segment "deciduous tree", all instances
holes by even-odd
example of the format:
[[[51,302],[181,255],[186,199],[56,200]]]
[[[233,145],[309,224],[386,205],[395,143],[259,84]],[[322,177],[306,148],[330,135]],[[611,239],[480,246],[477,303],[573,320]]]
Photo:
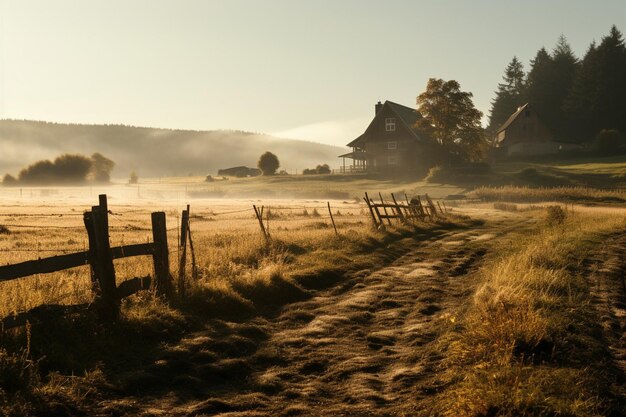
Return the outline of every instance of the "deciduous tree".
[[[274,175],[279,167],[279,161],[276,155],[268,151],[262,154],[258,162],[258,168],[262,171],[263,175]]]
[[[466,161],[475,161],[483,158],[486,145],[485,135],[481,124],[482,113],[474,107],[472,100],[472,93],[461,91],[459,83],[455,80],[445,81],[441,79],[432,78],[428,81],[426,90],[417,97],[418,110],[422,116],[416,127],[424,132],[435,141],[438,146],[444,150],[446,154],[454,159],[460,159]]]

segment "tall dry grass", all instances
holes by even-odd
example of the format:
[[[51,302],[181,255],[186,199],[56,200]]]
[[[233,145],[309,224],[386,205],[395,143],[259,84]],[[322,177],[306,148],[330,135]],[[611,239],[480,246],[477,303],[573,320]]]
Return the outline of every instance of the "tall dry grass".
[[[622,190],[603,190],[585,187],[543,187],[535,188],[519,186],[504,186],[502,187],[480,187],[469,193],[470,197],[490,202],[497,201],[525,203],[530,202],[551,202],[555,201],[564,202],[592,202],[605,203],[610,202],[621,203],[626,202],[626,191]]]
[[[583,259],[604,234],[626,227],[622,216],[615,216],[568,213],[561,223],[542,219],[539,229],[519,233],[511,238],[509,247],[502,248],[495,258],[478,272],[481,282],[461,319],[450,331],[446,348],[446,377],[451,386],[435,399],[441,415],[449,416],[524,415],[538,415],[596,416],[611,408],[601,400],[608,389],[606,370],[602,368],[605,352],[597,331],[598,322],[592,306],[584,272]]]

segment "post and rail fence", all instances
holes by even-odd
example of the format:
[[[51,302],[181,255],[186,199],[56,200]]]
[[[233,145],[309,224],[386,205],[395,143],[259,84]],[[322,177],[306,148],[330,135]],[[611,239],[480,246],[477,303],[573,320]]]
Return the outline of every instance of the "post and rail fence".
[[[88,239],[89,249],[85,251],[60,255],[8,265],[0,265],[0,282],[4,282],[35,275],[57,272],[76,267],[89,266],[92,288],[95,297],[93,303],[80,305],[45,305],[0,320],[0,329],[6,329],[22,326],[33,316],[32,312],[40,311],[42,307],[56,308],[68,312],[79,311],[85,308],[92,308],[104,322],[114,322],[119,316],[121,300],[142,290],[152,290],[158,295],[171,299],[176,293],[180,297],[184,297],[186,292],[186,277],[187,245],[189,245],[192,261],[192,279],[198,280],[198,271],[190,226],[190,205],[182,212],[180,230],[178,269],[178,278],[175,286],[170,269],[169,253],[165,212],[160,211],[151,213],[152,234],[153,242],[110,247],[107,195],[101,193],[98,205],[83,213],[83,220]],[[366,191],[364,199],[375,228],[384,230],[386,221],[388,225],[392,225],[392,219],[404,223],[443,216],[448,212],[445,202],[435,204],[427,194],[409,199],[405,193],[405,201],[398,202],[395,195],[391,193],[391,201],[385,201],[381,193],[379,193],[380,202],[375,202]],[[154,276],[136,277],[125,280],[117,285],[114,260],[137,256],[152,256]],[[253,205],[254,213],[266,244],[271,244],[271,236],[269,231],[270,207]],[[339,234],[329,201],[326,206],[335,236]],[[264,213],[267,217],[264,223]]]
[[[89,249],[85,251],[55,256],[8,265],[0,266],[0,283],[39,274],[50,273],[83,266],[90,266],[92,287],[95,297],[92,306],[104,321],[115,321],[119,314],[120,300],[141,290],[152,288],[160,295],[171,296],[172,292],[171,274],[169,268],[169,258],[165,212],[152,212],[152,226],[153,242],[110,247],[107,197],[103,194],[99,196],[99,204],[83,214],[84,223],[88,237]],[[135,256],[151,256],[154,264],[154,279],[148,276],[129,279],[117,285],[113,260]],[[9,317],[1,321],[4,328],[15,327],[24,324],[28,316],[28,311],[13,317]]]

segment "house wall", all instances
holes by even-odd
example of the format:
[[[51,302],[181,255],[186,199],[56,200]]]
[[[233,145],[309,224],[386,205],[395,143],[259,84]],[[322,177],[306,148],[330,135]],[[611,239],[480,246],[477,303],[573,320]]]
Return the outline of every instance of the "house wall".
[[[551,133],[540,119],[532,108],[525,110],[510,124],[504,132],[504,138],[500,146],[511,147],[516,144],[521,143],[539,143],[550,142],[554,139]],[[537,146],[536,149],[542,149],[542,146]],[[549,145],[546,149],[550,148]]]
[[[413,134],[387,105],[376,116],[364,134],[367,138],[363,145],[363,149],[368,153],[374,156],[368,160],[368,167],[379,170],[411,170],[419,166],[418,156],[418,144]],[[386,118],[395,118],[395,131],[386,131]],[[396,147],[392,150],[394,142]]]

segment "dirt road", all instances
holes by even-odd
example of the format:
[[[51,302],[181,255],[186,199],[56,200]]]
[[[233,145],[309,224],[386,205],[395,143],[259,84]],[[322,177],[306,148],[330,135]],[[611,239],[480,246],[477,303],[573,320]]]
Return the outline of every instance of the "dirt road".
[[[368,416],[389,416],[414,415],[425,406],[423,400],[441,388],[436,372],[441,360],[437,347],[437,338],[469,300],[476,282],[472,275],[491,246],[498,243],[509,232],[525,224],[521,217],[504,213],[471,230],[448,232],[424,241],[418,236],[400,242],[409,252],[379,269],[359,271],[332,288],[322,290],[308,300],[288,305],[273,317],[265,317],[243,322],[211,321],[203,330],[190,335],[174,346],[169,346],[157,360],[140,371],[124,377],[123,395],[100,404],[98,412],[103,415],[170,415],[279,416],[283,415]]]

